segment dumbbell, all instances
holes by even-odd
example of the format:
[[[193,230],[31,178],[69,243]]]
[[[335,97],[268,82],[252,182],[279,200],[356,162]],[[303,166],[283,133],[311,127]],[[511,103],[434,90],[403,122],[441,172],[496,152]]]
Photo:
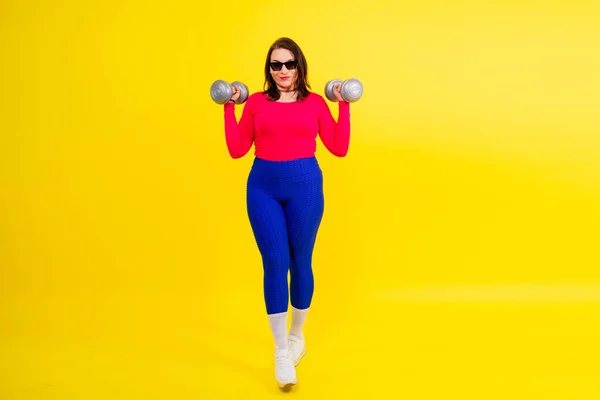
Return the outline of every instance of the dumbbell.
[[[239,89],[240,93],[239,97],[235,103],[238,104],[242,104],[248,99],[249,93],[248,87],[244,84],[237,81],[230,84],[223,80],[217,80],[211,85],[210,92],[211,98],[218,104],[224,104],[231,100],[233,93],[233,88],[236,87]]]
[[[328,82],[325,87],[325,94],[328,99],[333,102],[337,102],[338,101],[334,94],[334,88],[336,84],[341,84],[340,91],[342,97],[345,101],[350,102],[354,102],[358,101],[361,97],[363,93],[363,87],[361,83],[358,79],[353,78],[343,81],[339,79],[335,79]]]

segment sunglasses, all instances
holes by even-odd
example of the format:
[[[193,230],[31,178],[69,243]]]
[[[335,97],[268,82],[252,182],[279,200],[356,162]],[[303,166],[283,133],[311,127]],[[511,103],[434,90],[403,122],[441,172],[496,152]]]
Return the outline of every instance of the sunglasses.
[[[291,60],[293,61],[288,61],[283,63],[278,61],[272,62],[270,62],[270,66],[273,71],[280,71],[282,68],[284,64],[287,70],[292,70],[296,69],[298,63],[297,60]]]

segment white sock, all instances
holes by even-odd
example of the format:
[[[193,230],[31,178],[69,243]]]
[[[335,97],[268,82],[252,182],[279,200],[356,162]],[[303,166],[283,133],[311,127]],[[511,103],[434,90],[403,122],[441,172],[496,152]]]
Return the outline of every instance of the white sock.
[[[281,313],[273,314],[269,314],[268,316],[271,329],[274,338],[275,344],[276,349],[287,349],[287,338],[286,334],[287,328],[287,312],[283,312]]]
[[[303,328],[307,315],[309,309],[308,308],[300,310],[292,307],[292,322],[290,332],[290,334],[299,338],[303,340]]]

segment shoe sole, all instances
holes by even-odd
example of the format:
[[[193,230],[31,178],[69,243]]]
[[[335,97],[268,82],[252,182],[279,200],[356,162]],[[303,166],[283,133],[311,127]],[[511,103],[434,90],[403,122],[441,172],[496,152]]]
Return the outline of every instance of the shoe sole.
[[[294,366],[298,366],[302,358],[303,358],[307,351],[306,352],[306,348],[304,348],[302,352],[299,356],[294,362]]]
[[[297,384],[297,382],[290,382],[284,384],[278,383],[279,388],[284,392],[289,392],[292,388],[293,386]]]

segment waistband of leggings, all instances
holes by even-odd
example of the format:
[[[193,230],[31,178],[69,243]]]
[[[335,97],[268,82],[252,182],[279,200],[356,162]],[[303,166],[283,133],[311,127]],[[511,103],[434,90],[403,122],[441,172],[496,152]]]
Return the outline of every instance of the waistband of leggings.
[[[267,160],[255,157],[252,167],[252,172],[257,173],[275,178],[281,178],[299,176],[317,173],[321,172],[320,167],[315,155],[307,158],[303,158],[285,161],[275,161]]]

